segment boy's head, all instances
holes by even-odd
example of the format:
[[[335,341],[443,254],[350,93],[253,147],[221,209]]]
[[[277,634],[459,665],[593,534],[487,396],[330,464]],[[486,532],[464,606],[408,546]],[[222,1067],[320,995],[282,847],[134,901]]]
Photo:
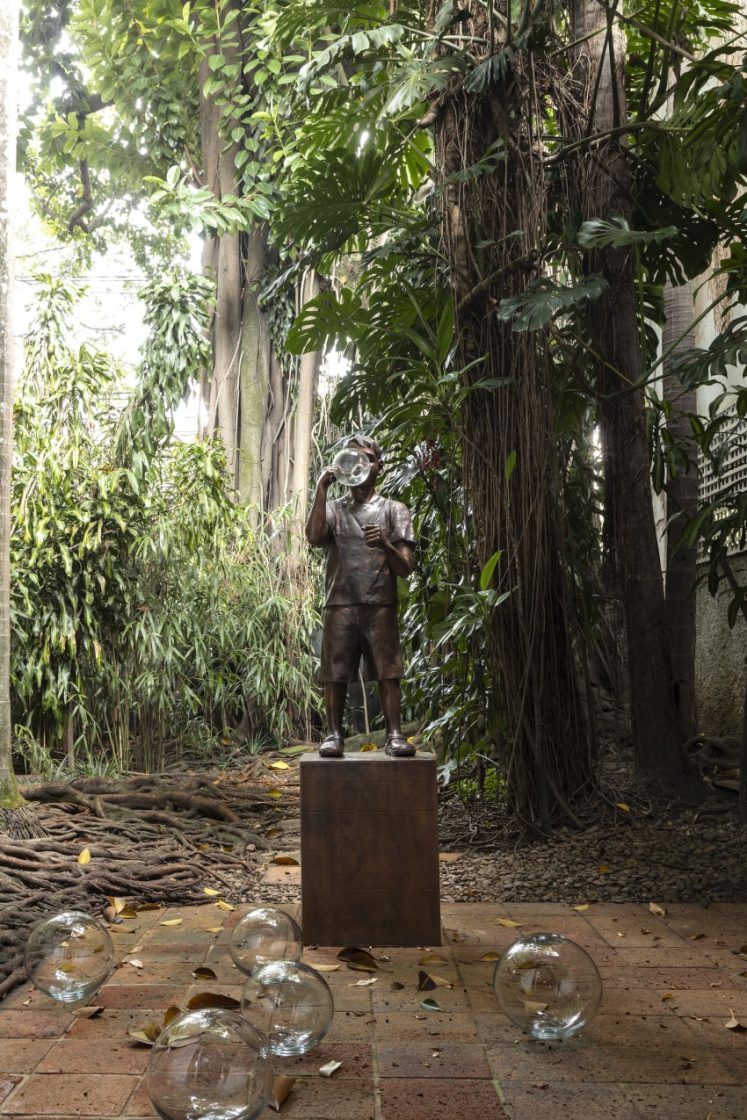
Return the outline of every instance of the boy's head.
[[[370,460],[372,455],[378,467],[377,476],[382,473],[384,466],[383,453],[380,444],[375,440],[370,437],[363,435],[354,435],[346,440],[345,446],[362,449],[368,456]]]

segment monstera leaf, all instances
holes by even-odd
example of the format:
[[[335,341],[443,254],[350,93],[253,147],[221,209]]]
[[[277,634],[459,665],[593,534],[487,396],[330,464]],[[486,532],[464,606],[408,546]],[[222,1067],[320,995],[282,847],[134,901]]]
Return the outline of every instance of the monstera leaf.
[[[510,322],[514,331],[536,330],[542,327],[560,311],[567,310],[584,301],[597,299],[608,287],[606,280],[599,275],[592,275],[585,278],[576,285],[568,286],[557,284],[547,279],[543,279],[530,284],[524,292],[519,295],[501,300],[497,313],[499,321]]]

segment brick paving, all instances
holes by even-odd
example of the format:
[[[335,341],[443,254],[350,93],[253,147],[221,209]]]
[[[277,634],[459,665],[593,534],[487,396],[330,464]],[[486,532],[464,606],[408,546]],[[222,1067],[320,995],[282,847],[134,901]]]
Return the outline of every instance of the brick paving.
[[[443,941],[431,970],[454,984],[424,994],[415,988],[426,949],[374,949],[375,956],[388,956],[372,986],[356,984],[368,975],[341,967],[324,974],[335,996],[336,1015],[328,1038],[311,1054],[278,1062],[278,1070],[296,1079],[280,1114],[286,1120],[560,1120],[744,1120],[747,1116],[747,1033],[725,1028],[732,1011],[747,1024],[747,904],[670,905],[662,918],[642,904],[596,904],[581,912],[563,904],[443,904]],[[149,1051],[131,1044],[126,1031],[159,1020],[164,1009],[206,989],[240,997],[241,979],[227,953],[231,930],[248,907],[230,913],[208,906],[144,912],[113,932],[120,964],[92,1002],[105,1010],[92,1019],[76,1018],[25,984],[0,1004],[0,1116],[61,1120],[76,1118],[155,1117],[143,1081]],[[498,1009],[492,987],[493,962],[480,959],[488,952],[503,950],[518,934],[496,922],[499,917],[520,922],[520,932],[555,931],[571,937],[591,954],[603,976],[604,996],[600,1012],[583,1033],[560,1044],[528,1040]],[[336,947],[306,950],[306,963],[337,963]],[[216,981],[195,981],[190,973],[199,964],[209,964],[217,974]],[[319,1067],[333,1058],[343,1063],[332,1079],[319,1076]],[[437,999],[440,1012],[422,1009],[424,995]],[[180,917],[178,927],[160,924]],[[268,1109],[262,1120],[279,1115]]]

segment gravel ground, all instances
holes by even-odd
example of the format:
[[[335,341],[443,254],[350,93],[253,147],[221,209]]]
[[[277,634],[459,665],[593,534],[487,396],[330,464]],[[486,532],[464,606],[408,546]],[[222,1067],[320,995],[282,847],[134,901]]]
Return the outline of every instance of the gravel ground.
[[[699,809],[682,810],[674,806],[634,797],[630,787],[621,795],[619,782],[615,794],[591,807],[597,818],[583,829],[559,828],[549,838],[530,842],[519,838],[510,820],[502,819],[494,806],[465,805],[458,796],[441,796],[439,810],[441,893],[442,901],[593,902],[747,902],[747,829],[738,828],[736,795],[714,795]],[[296,804],[279,823],[282,834],[272,841],[274,851],[300,854],[299,825]],[[291,902],[300,900],[300,887],[292,881],[262,882],[253,893],[268,902]]]

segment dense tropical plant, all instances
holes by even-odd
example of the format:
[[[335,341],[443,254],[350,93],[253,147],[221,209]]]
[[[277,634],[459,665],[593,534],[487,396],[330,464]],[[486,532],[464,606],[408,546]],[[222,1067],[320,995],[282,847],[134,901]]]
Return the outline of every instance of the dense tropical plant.
[[[67,330],[75,294],[61,281],[45,280],[18,395],[14,503],[11,685],[16,722],[54,759],[66,753],[69,769],[88,760],[124,769],[133,758],[150,768],[163,764],[166,750],[203,737],[208,743],[240,726],[242,737],[282,739],[306,731],[314,706],[310,635],[317,618],[304,596],[287,597],[283,551],[252,525],[251,511],[232,503],[223,447],[213,439],[186,444],[173,441],[171,413],[204,357],[210,286],[199,278],[173,276],[144,289],[151,334],[144,348],[139,380],[124,411],[112,405],[111,389],[119,374],[105,355],[71,344]],[[283,532],[280,514],[275,533]]]

